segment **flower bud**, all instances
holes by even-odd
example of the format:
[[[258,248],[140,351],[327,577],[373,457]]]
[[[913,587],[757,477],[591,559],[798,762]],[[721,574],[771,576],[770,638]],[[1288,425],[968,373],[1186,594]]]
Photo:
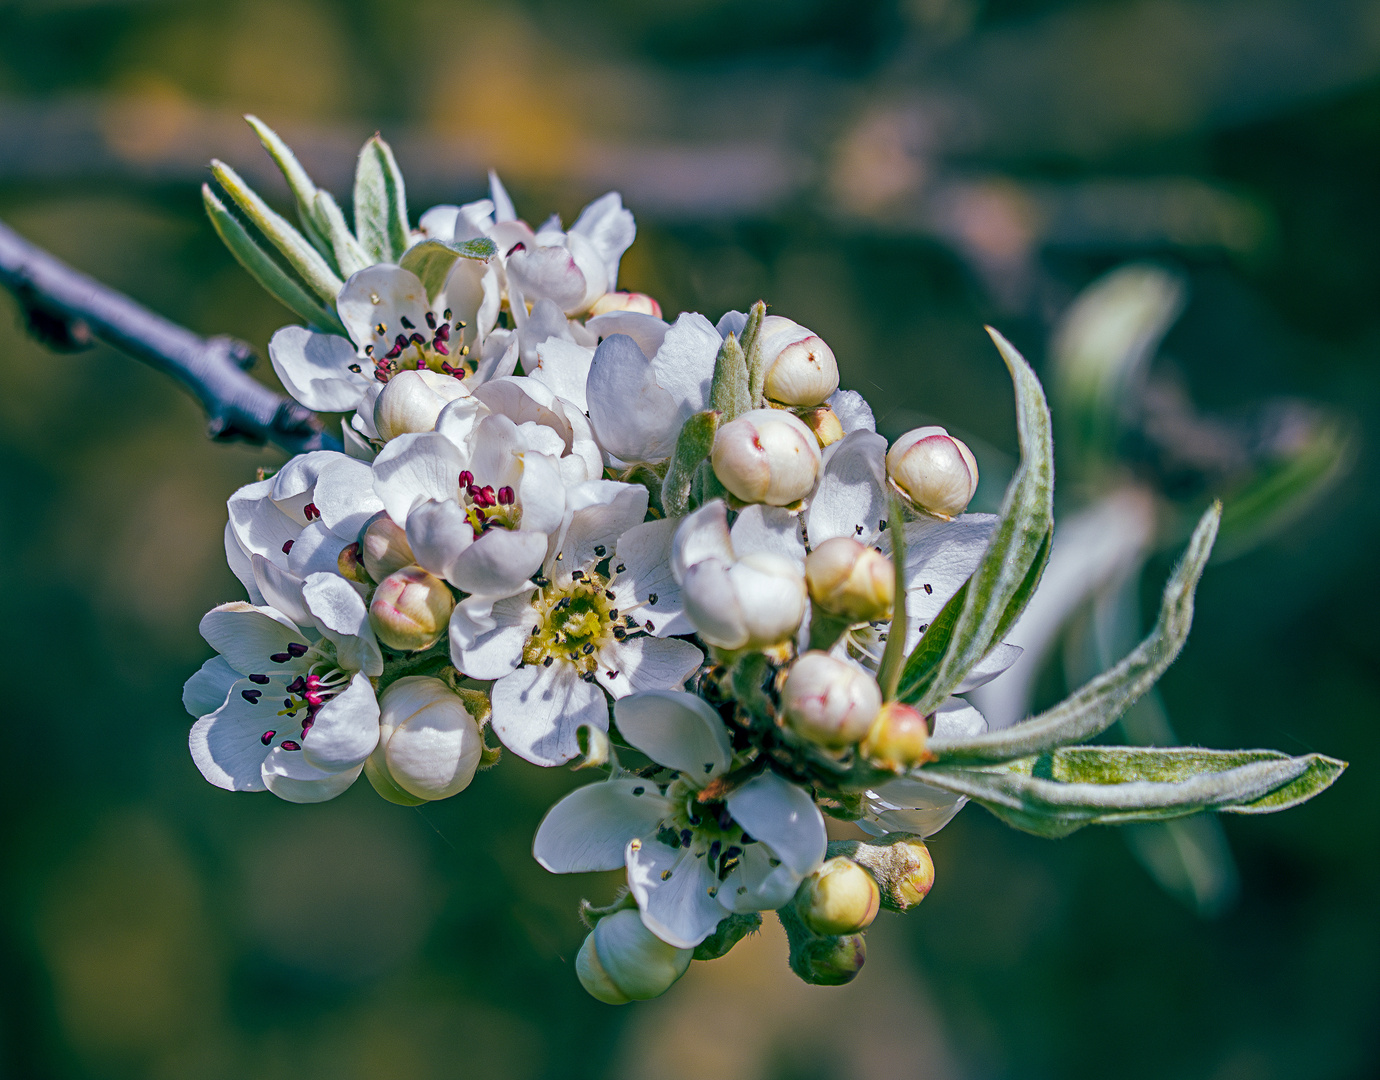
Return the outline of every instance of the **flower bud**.
[[[797,563],[785,557],[768,553],[752,553],[728,565],[714,558],[691,567],[685,574],[682,591],[687,615],[704,641],[722,649],[767,649],[792,639],[802,622],[809,601],[804,579]]]
[[[428,677],[408,676],[391,683],[380,697],[380,735],[378,745],[365,766],[372,784],[387,799],[405,804],[447,798],[469,786],[481,761],[482,741],[478,724],[455,693],[441,680]],[[398,790],[410,798],[396,798]]]
[[[926,846],[918,835],[904,833],[893,833],[866,841],[842,841],[831,844],[829,850],[837,855],[845,855],[865,868],[878,884],[882,907],[902,913],[922,901],[933,886],[935,875],[934,866]]]
[[[812,650],[801,655],[789,669],[781,694],[782,706],[789,726],[801,736],[826,747],[840,749],[857,742],[866,735],[882,704],[881,691],[875,679],[860,667],[822,651]]]
[[[623,1004],[633,1000],[645,1000],[661,995],[686,972],[694,950],[676,948],[660,940],[646,928],[636,910],[624,909],[601,918],[583,944],[576,958],[576,972],[584,988],[596,999],[609,1004]]]
[[[339,573],[348,580],[363,584],[370,584],[371,582],[364,564],[361,544],[357,541],[343,548],[339,553],[337,559],[337,568]]]
[[[898,438],[886,455],[887,474],[894,484],[917,508],[947,521],[962,513],[972,498],[978,483],[978,467],[972,452],[962,441],[952,437],[942,427],[932,426],[915,429]]]
[[[445,631],[454,605],[454,598],[448,586],[441,580],[418,566],[409,566],[391,573],[377,586],[369,611],[370,624],[380,641],[392,649],[403,651],[414,651],[427,648],[434,644]]]
[[[606,293],[593,303],[589,313],[591,317],[614,312],[625,311],[650,315],[658,318],[662,318],[662,310],[658,302],[647,294],[631,292],[615,292]]]
[[[379,582],[395,571],[414,564],[416,560],[403,528],[399,526],[385,513],[379,513],[365,527],[360,538],[361,557],[366,571],[372,580]]]
[[[821,447],[826,447],[842,439],[845,434],[841,421],[833,409],[827,406],[803,411],[799,415],[801,419],[814,434]]]
[[[823,542],[807,556],[805,572],[810,595],[820,609],[854,623],[870,622],[890,618],[895,594],[895,573],[891,560],[874,548],[849,537],[835,537]]]
[[[843,985],[853,980],[860,972],[866,960],[866,943],[862,933],[840,936],[816,937],[800,943],[798,947],[792,948],[789,961],[792,969],[803,981],[815,985],[828,986]]]
[[[830,347],[817,335],[789,319],[779,316],[765,316],[759,331],[758,341],[766,367],[764,391],[769,399],[789,406],[814,406],[822,404],[837,390],[839,383],[837,363]]]
[[[785,506],[803,499],[813,489],[821,461],[819,445],[813,433],[794,415],[784,410],[760,409],[748,412],[718,429],[710,456],[714,473],[727,490],[743,502]]]
[[[884,705],[874,720],[859,749],[864,756],[878,765],[898,772],[929,760],[934,756],[926,749],[929,732],[925,715],[908,705],[893,701]]]
[[[817,934],[824,936],[854,934],[868,927],[876,917],[880,904],[880,894],[876,883],[870,874],[855,862],[845,857],[838,856],[825,861],[821,868],[803,882],[797,894],[797,908],[805,924]]]
[[[381,438],[387,441],[405,433],[425,432],[433,430],[441,410],[452,400],[469,396],[469,391],[460,380],[449,375],[423,369],[400,371],[391,377],[375,400],[373,413],[375,426]]]

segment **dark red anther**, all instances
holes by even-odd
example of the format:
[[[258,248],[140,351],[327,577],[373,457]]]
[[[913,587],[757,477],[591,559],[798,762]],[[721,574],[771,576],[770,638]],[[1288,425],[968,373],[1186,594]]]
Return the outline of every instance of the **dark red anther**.
[[[260,685],[265,685],[270,681],[269,676],[265,674],[251,674],[247,676],[250,681]]]
[[[438,339],[432,343],[433,350],[440,355],[446,356],[450,355],[449,351],[445,345]],[[453,371],[447,371],[448,374],[453,374]],[[445,365],[443,365],[444,370]]]
[[[517,252],[522,252],[526,250],[525,243],[519,242],[509,249],[504,258],[510,257]]]
[[[434,342],[445,342],[449,340],[450,334],[450,325],[447,323],[435,328]]]
[[[410,343],[418,345],[426,345],[426,339],[419,332],[415,332],[410,335],[409,340]]]
[[[426,311],[425,318],[427,324],[430,329],[435,330],[437,326],[437,323],[435,315],[432,311]]]
[[[287,647],[287,650],[292,657],[299,658],[305,654],[308,650],[309,646],[303,643],[295,642],[290,642]]]
[[[321,513],[314,503],[308,503],[304,508],[303,513],[307,520],[311,521],[321,516]]]
[[[262,695],[263,691],[256,689],[245,689],[240,692],[243,698],[252,704],[257,704]]]
[[[276,730],[266,730],[261,736],[261,743],[266,746],[270,744],[273,738],[276,734]]]
[[[395,359],[400,356],[406,343],[402,345],[395,344],[382,358],[386,361],[390,361]]]
[[[459,484],[463,487],[467,488],[474,483],[474,477],[471,471],[465,470],[459,474]]]
[[[290,553],[295,541],[289,538],[283,545],[281,549],[284,554]]]
[[[286,686],[287,691],[294,694],[302,692],[306,686],[306,681],[304,677],[300,675]]]
[[[302,726],[302,733],[304,738],[314,724],[314,714],[311,714],[304,722]]]
[[[406,316],[401,316],[400,321],[401,325],[406,329],[415,329],[415,324]]]
[[[289,751],[300,751],[301,747],[299,743],[293,740],[284,740],[280,745],[282,749]]]
[[[466,489],[466,494],[473,500],[479,501],[481,497],[481,489],[471,482]]]
[[[515,490],[510,486],[500,487],[497,493],[497,498],[500,505],[512,505],[515,501]]]
[[[289,662],[292,658],[291,654],[285,652],[281,652],[270,655],[270,660],[276,663],[280,664]]]
[[[486,485],[481,490],[481,494],[483,501],[483,505],[489,507],[496,505],[498,501],[493,487]]]

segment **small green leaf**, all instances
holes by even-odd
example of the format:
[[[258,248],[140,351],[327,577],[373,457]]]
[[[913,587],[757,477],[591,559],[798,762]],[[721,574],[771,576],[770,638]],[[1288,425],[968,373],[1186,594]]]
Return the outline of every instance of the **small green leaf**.
[[[751,307],[741,337],[741,345],[745,355],[748,374],[748,382],[749,408],[759,408],[765,403],[764,392],[767,371],[760,340],[760,330],[766,314],[766,303],[760,300]]]
[[[947,651],[964,605],[971,580],[970,578],[944,606],[925,631],[903,667],[898,686],[898,700],[909,703],[920,700],[933,682],[940,663]]]
[[[891,557],[895,576],[893,614],[877,677],[884,701],[889,702],[895,699],[905,657],[904,648],[908,628],[905,573],[906,557],[906,544],[904,532],[904,513],[899,499],[893,494],[890,499],[889,528],[891,543]]]
[[[254,130],[264,148],[277,164],[296,200],[299,220],[306,236],[336,270],[348,275],[337,263],[333,245],[317,211],[315,200],[319,190],[286,143],[270,128],[255,116],[247,114],[244,118]]]
[[[373,261],[396,263],[409,246],[410,232],[404,182],[391,148],[377,133],[367,141],[359,155],[355,179],[354,198],[355,228],[360,243]]]
[[[233,169],[218,160],[212,160],[211,167],[213,176],[257,229],[276,247],[296,273],[324,300],[333,305],[344,283],[318,251],[296,228],[270,208],[243,180]]]
[[[459,244],[451,243],[436,239],[425,240],[408,249],[401,257],[400,265],[415,274],[421,281],[426,290],[428,298],[435,299],[440,293],[455,262],[460,258],[487,262],[498,250],[494,241],[486,237],[473,239]]]
[[[337,267],[346,280],[355,273],[371,265],[371,261],[350,230],[339,206],[329,192],[319,189],[315,196],[316,217],[330,242]]]
[[[1124,659],[1059,704],[1039,716],[1004,729],[961,740],[932,740],[930,747],[942,761],[1000,761],[1040,753],[1057,746],[1086,740],[1106,730],[1143,694],[1153,686],[1181,651],[1192,623],[1194,591],[1211,553],[1222,509],[1216,503],[1202,517],[1180,563],[1166,585],[1157,622],[1150,634]]]
[[[336,314],[322,305],[287,273],[250,235],[238,219],[234,217],[215,195],[208,184],[202,184],[203,201],[214,228],[236,259],[262,287],[307,323],[317,328],[346,336],[346,330]]]
[[[710,456],[721,413],[708,409],[690,417],[683,426],[678,437],[677,444],[661,486],[661,505],[667,516],[676,517],[688,513],[692,486],[697,468]]]
[[[1330,786],[1346,767],[1346,763],[1317,754],[1295,757],[1267,750],[1227,751],[1209,749],[1077,746],[994,765],[969,767],[941,764],[923,767],[912,774],[928,785],[970,797],[1016,828],[1047,837],[1062,837],[1088,824],[1115,824],[1167,820],[1209,810],[1238,813],[1270,813],[1297,805]]]
[[[760,930],[763,919],[758,911],[732,913],[721,920],[715,930],[695,948],[693,959],[704,961],[718,959],[725,955],[743,938]]]
[[[727,423],[753,408],[749,395],[747,364],[743,350],[734,335],[730,333],[724,340],[717,356],[710,394],[710,405],[722,415],[722,422]]]

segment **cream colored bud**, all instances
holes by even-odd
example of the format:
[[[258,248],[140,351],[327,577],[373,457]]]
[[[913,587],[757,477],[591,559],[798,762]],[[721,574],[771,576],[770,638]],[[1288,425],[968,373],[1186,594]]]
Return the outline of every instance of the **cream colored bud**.
[[[803,737],[827,747],[840,749],[857,742],[865,736],[882,704],[881,691],[875,679],[860,667],[818,650],[811,650],[801,655],[789,668],[781,694],[782,706],[789,726]]]
[[[357,541],[340,550],[337,559],[337,568],[340,574],[347,579],[362,584],[370,584],[371,582],[364,564],[361,544]]]
[[[892,701],[883,706],[860,746],[860,752],[878,765],[898,772],[932,759],[934,755],[927,748],[929,730],[925,715],[908,705]]]
[[[822,449],[842,439],[845,434],[841,421],[833,409],[827,406],[822,406],[817,408],[803,411],[798,415],[814,434]]]
[[[661,319],[662,309],[658,302],[647,294],[632,292],[615,292],[607,292],[593,304],[589,313],[591,317],[614,312],[624,311],[650,315]]]
[[[895,870],[885,897],[888,907],[900,911],[904,911],[922,901],[932,888],[935,880],[935,867],[925,844],[917,838],[908,838],[892,846],[892,859]]]
[[[895,486],[918,508],[937,517],[948,520],[962,513],[972,498],[978,483],[977,462],[967,445],[948,434],[943,427],[931,426],[913,430],[898,438],[886,455],[887,474]]]
[[[360,554],[365,570],[373,581],[379,582],[392,573],[416,562],[404,529],[396,524],[386,513],[381,512],[366,525],[359,541],[361,550]]]
[[[727,490],[743,502],[787,506],[805,498],[813,488],[821,463],[819,444],[813,433],[794,415],[784,410],[760,409],[747,412],[720,428],[716,435],[711,454],[714,473]]]
[[[837,856],[824,862],[821,868],[803,882],[797,896],[797,908],[805,924],[817,934],[825,936],[851,934],[861,931],[870,925],[879,911],[880,895],[877,884],[869,873],[855,862],[843,856]]]
[[[444,681],[428,677],[408,676],[389,684],[380,698],[380,740],[365,768],[377,791],[390,801],[412,803],[447,798],[465,789],[472,780],[481,760],[482,740],[478,724],[459,697]],[[397,799],[394,792],[399,790],[409,798]]]
[[[406,433],[427,432],[433,430],[441,410],[454,399],[469,396],[469,391],[459,379],[446,374],[424,370],[402,370],[391,377],[374,403],[374,423],[380,437],[386,441]]]
[[[693,954],[693,949],[680,949],[663,942],[646,928],[636,910],[624,909],[602,918],[585,940],[576,958],[576,972],[584,988],[597,999],[608,1004],[623,1004],[633,1000],[645,1000],[661,995],[686,972]]]
[[[454,597],[446,583],[418,566],[409,566],[389,574],[377,587],[369,609],[370,624],[380,641],[394,650],[413,651],[428,648],[438,640],[445,631],[454,605]]]
[[[894,601],[895,575],[892,561],[874,548],[851,537],[835,537],[823,542],[807,556],[805,573],[811,597],[820,609],[854,623],[870,622],[890,618]]]
[[[769,399],[789,406],[814,406],[822,404],[837,390],[839,383],[838,367],[832,350],[818,335],[789,319],[778,316],[767,316],[762,323],[758,340],[767,367],[764,390]]]

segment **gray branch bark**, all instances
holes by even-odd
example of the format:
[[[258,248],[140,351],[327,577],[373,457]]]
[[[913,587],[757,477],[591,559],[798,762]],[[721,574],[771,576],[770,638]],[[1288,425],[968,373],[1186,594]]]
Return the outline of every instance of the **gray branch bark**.
[[[315,415],[297,403],[273,392],[246,373],[256,360],[249,344],[227,336],[204,338],[146,308],[124,295],[77,271],[0,223],[0,283],[14,293],[24,314],[29,331],[50,347],[63,352],[89,348],[98,339],[174,378],[197,399],[208,416],[210,437],[220,440],[241,439],[257,443],[270,442],[293,454],[322,449],[340,449],[338,442],[323,432]]]

